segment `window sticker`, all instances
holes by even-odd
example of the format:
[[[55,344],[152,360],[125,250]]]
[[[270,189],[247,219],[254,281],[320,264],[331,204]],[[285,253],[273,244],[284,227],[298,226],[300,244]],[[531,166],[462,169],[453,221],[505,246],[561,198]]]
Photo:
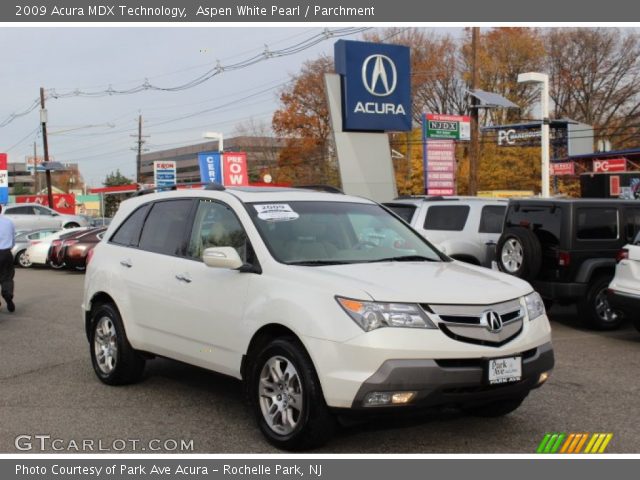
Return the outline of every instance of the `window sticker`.
[[[299,214],[292,210],[289,204],[280,203],[276,204],[269,204],[253,205],[258,213],[258,218],[265,221],[291,221],[299,218]]]

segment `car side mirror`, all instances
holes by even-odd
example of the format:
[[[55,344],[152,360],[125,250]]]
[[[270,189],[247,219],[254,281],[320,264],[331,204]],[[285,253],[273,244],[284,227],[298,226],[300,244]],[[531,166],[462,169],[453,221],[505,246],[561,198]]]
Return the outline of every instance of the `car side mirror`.
[[[235,248],[231,247],[211,247],[204,250],[202,257],[205,264],[209,267],[216,268],[237,269],[243,266],[244,262],[243,262]]]

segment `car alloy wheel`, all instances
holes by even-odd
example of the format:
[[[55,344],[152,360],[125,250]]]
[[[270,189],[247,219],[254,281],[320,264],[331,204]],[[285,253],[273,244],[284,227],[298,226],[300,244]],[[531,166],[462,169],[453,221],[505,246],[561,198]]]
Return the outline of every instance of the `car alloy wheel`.
[[[595,300],[595,309],[596,313],[600,319],[604,322],[611,323],[618,321],[618,313],[614,311],[611,307],[607,298],[606,292],[607,288],[604,288],[596,295]]]
[[[262,369],[259,378],[259,404],[264,419],[271,430],[280,435],[287,435],[294,431],[300,420],[303,409],[303,400],[302,383],[297,370],[293,363],[283,356],[273,356],[267,360]]]
[[[116,368],[118,357],[117,334],[115,326],[111,318],[105,316],[100,318],[96,324],[94,339],[94,351],[97,364],[102,373],[108,375]]]
[[[523,248],[520,242],[514,238],[510,238],[505,243],[501,252],[501,259],[504,267],[508,273],[515,273],[521,268],[524,260]]]
[[[32,266],[32,264],[28,257],[25,249],[18,254],[18,262],[21,268],[28,268]]]

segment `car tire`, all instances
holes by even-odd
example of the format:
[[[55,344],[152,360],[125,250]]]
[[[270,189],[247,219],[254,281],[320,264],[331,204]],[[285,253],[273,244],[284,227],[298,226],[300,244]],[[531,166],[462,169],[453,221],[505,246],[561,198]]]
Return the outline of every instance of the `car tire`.
[[[65,265],[64,263],[60,264],[55,263],[52,261],[48,261],[48,266],[51,268],[58,270],[62,269],[66,266]]]
[[[511,413],[520,407],[527,395],[520,397],[508,398],[493,402],[481,405],[469,407],[465,407],[463,410],[467,413],[474,416],[488,418],[492,418],[504,416]]]
[[[16,263],[22,268],[30,268],[32,265],[31,261],[29,260],[27,255],[26,254],[26,249],[22,250],[16,254]]]
[[[533,280],[538,274],[541,267],[542,251],[540,242],[534,233],[527,228],[521,227],[511,227],[505,229],[497,244],[496,251],[496,259],[500,270],[504,272],[526,280]]]
[[[63,228],[64,229],[76,228],[80,226],[78,223],[74,222],[70,222],[70,223],[64,225]]]
[[[138,382],[142,377],[145,365],[145,360],[129,343],[119,312],[113,304],[101,304],[91,311],[91,325],[89,341],[91,360],[95,373],[102,382],[109,385],[124,385]]]
[[[320,446],[327,442],[334,433],[336,423],[326,404],[314,366],[306,351],[299,341],[292,337],[273,339],[249,359],[251,367],[245,381],[250,404],[255,415],[260,429],[269,442],[278,448],[286,450],[304,450]]]
[[[610,275],[601,275],[591,280],[589,284],[585,298],[578,304],[578,313],[581,321],[589,327],[599,330],[613,330],[619,328],[624,320],[624,316],[623,312],[611,309],[607,297],[606,291],[613,277]]]

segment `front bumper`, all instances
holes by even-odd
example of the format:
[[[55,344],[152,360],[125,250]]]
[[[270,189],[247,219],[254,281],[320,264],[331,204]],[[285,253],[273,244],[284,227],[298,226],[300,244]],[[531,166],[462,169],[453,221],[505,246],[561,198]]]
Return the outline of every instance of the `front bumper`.
[[[496,385],[490,385],[485,382],[485,365],[488,358],[466,359],[421,360],[388,360],[361,386],[356,395],[351,408],[371,410],[393,408],[388,406],[376,407],[363,407],[364,401],[368,393],[377,392],[408,391],[417,391],[416,397],[409,405],[416,407],[453,406],[462,406],[493,401],[503,398],[525,396],[530,390],[539,386],[540,374],[551,371],[554,365],[554,356],[552,346],[550,342],[533,349],[522,352],[522,378],[519,382]]]

